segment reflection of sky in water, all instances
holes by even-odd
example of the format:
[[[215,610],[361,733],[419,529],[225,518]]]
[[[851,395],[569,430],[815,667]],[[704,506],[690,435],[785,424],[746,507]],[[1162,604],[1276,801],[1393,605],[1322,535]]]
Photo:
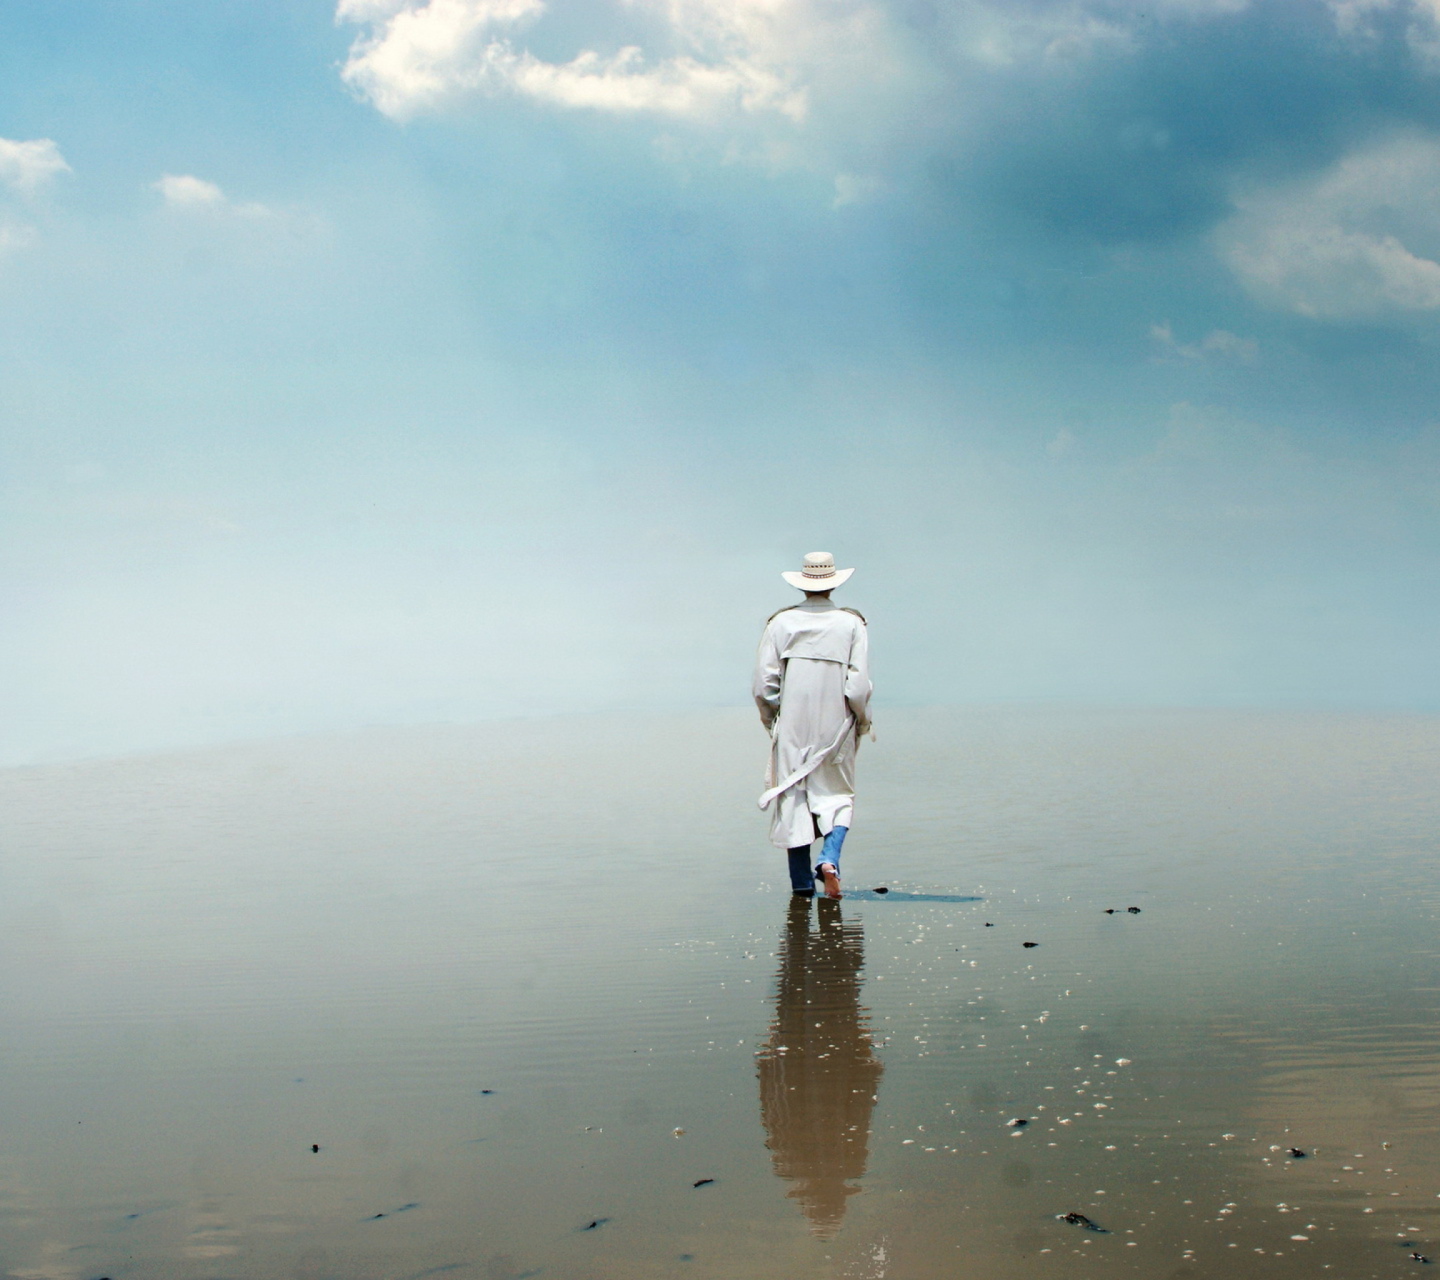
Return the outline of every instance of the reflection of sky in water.
[[[0,773],[0,1115],[0,1268],[33,1280],[384,1277],[434,1275],[664,1277],[908,1280],[970,1271],[1003,1280],[1044,1276],[1404,1276],[1440,1254],[1440,951],[1435,942],[1440,721],[1431,718],[1068,712],[889,712],[885,739],[867,752],[845,902],[791,904],[785,869],[752,805],[765,742],[747,714],[609,724],[600,750],[593,721],[392,732]],[[1094,1219],[1103,1236],[1057,1220],[1068,1211]]]
[[[864,929],[858,921],[843,919],[841,903],[821,899],[812,913],[810,899],[796,897],[789,907],[776,982],[775,1015],[769,1039],[759,1056],[761,1114],[777,1176],[795,1183],[788,1195],[797,1200],[817,1232],[829,1236],[839,1229],[848,1198],[860,1189],[852,1184],[865,1174],[872,1114],[883,1068],[876,1057],[859,1000],[864,953]]]

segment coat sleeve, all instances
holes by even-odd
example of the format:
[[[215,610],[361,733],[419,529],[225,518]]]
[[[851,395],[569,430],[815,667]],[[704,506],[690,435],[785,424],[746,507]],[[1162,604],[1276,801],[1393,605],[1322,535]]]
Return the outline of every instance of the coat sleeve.
[[[868,732],[870,724],[870,711],[869,707],[872,690],[869,668],[867,627],[864,622],[858,620],[852,643],[845,684],[846,701],[856,721],[858,734]]]
[[[767,624],[758,649],[752,687],[752,693],[758,708],[762,724],[766,730],[770,730],[779,711],[783,672],[783,664],[773,624]]]

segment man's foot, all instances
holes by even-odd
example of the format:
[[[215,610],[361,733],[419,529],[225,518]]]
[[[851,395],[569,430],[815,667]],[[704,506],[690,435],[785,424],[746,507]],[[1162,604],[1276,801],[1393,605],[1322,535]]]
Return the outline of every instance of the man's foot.
[[[840,879],[837,868],[833,864],[826,863],[819,866],[818,872],[823,882],[826,897],[837,901],[842,898]]]

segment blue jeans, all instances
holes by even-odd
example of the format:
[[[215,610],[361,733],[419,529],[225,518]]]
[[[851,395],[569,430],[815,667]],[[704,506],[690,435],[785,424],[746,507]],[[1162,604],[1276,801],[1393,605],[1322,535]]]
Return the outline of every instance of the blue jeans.
[[[831,863],[839,874],[840,867],[840,853],[849,828],[836,825],[824,838],[819,858],[814,867],[810,865],[811,845],[795,847],[787,851],[793,893],[813,894],[815,889],[815,875],[823,863]]]

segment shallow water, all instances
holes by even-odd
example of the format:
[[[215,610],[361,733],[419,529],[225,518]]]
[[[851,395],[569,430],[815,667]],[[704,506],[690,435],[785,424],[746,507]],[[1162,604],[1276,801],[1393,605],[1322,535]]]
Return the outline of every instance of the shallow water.
[[[764,739],[745,714],[386,731],[0,773],[0,1265],[13,1277],[403,1277],[886,1276],[1407,1276],[1440,1264],[1440,973],[1436,928],[1440,718],[969,710],[888,713],[860,759],[861,801],[844,868],[853,893],[843,904],[793,902],[757,811]],[[1103,1231],[1060,1221],[1082,1213]]]

